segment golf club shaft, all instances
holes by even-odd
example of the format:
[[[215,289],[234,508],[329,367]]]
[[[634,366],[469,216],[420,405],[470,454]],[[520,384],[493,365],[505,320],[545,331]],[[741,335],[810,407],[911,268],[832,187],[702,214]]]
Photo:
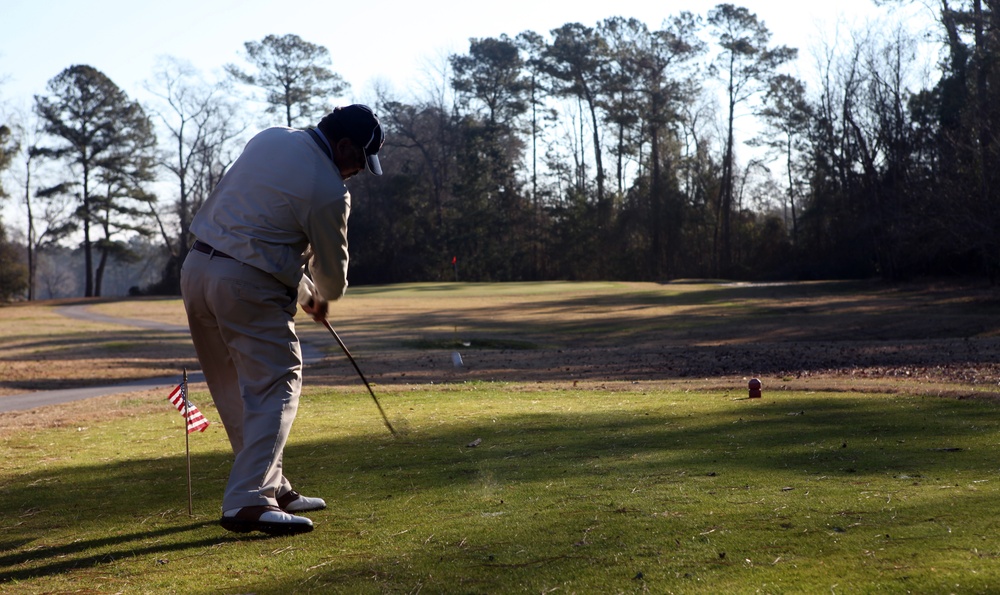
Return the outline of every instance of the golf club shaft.
[[[328,320],[324,318],[322,321],[324,325],[331,333],[351,363],[368,390],[380,413],[386,426],[393,435],[397,435],[396,431],[391,424],[377,398],[372,388],[345,344],[339,336]]]

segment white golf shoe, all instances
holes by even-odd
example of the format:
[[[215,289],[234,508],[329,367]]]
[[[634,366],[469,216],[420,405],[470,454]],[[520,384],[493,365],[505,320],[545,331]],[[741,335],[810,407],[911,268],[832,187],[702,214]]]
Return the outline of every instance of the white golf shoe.
[[[230,531],[243,533],[254,531],[259,531],[273,535],[287,535],[308,532],[313,530],[313,524],[310,519],[289,514],[276,507],[275,506],[252,506],[228,510],[224,512],[220,522],[221,526]]]
[[[324,499],[304,496],[292,490],[287,493],[277,498],[278,505],[280,509],[286,512],[291,513],[305,512],[319,510],[326,508],[326,504]]]

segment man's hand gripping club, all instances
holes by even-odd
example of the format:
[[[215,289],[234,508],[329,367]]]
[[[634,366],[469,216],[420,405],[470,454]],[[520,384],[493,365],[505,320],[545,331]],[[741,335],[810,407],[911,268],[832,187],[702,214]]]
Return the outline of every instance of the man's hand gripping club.
[[[298,287],[298,295],[297,300],[304,312],[312,317],[315,322],[322,323],[326,320],[329,308],[329,302],[317,293],[314,282],[308,277],[304,275]]]

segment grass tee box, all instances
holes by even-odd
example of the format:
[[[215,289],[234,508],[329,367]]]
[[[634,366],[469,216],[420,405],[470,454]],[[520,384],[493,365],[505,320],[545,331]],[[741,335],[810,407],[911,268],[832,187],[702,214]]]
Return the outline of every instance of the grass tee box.
[[[520,284],[424,284],[353,289],[330,316],[374,386],[392,423],[410,428],[403,440],[390,437],[361,383],[321,326],[301,326],[306,337],[329,347],[325,358],[306,369],[306,390],[285,459],[287,474],[303,492],[326,498],[329,508],[312,514],[316,531],[292,538],[228,534],[218,526],[221,497],[232,454],[207,392],[197,385],[190,396],[214,425],[193,437],[194,516],[187,516],[183,421],[163,394],[135,393],[0,415],[0,593],[637,593],[1000,592],[997,438],[1000,304],[994,288],[860,283],[746,284],[524,283]],[[169,325],[156,333],[121,324],[69,321],[47,303],[0,308],[0,394],[85,385],[192,368],[193,351],[183,331],[183,308],[178,300],[141,299],[83,305],[103,314],[139,318]],[[747,379],[761,377],[764,398],[747,400]],[[466,363],[457,369],[449,357],[458,350]]]
[[[1000,507],[995,449],[998,413],[996,402],[901,395],[787,392],[753,401],[716,391],[675,391],[658,384],[626,383],[574,390],[494,383],[469,383],[446,386],[400,387],[382,394],[389,416],[406,419],[411,431],[402,441],[388,435],[362,392],[313,389],[305,395],[285,463],[297,486],[328,498],[330,508],[310,515],[318,526],[313,533],[289,538],[233,536],[215,524],[230,450],[219,424],[193,437],[195,517],[186,516],[182,420],[169,407],[152,414],[143,400],[102,399],[115,419],[84,426],[13,432],[3,438],[0,591],[14,593],[85,592],[160,593],[655,593],[990,592],[1000,589],[996,536]],[[191,394],[210,419],[217,419],[205,392]]]

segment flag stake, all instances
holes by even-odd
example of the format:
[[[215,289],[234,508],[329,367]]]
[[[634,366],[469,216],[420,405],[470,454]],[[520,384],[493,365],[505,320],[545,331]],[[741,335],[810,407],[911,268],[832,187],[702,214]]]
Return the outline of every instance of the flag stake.
[[[183,370],[183,392],[185,407],[183,429],[184,427],[186,453],[187,473],[187,486],[188,508],[189,516],[193,516],[192,481],[191,474],[191,461],[189,443],[190,441],[188,428],[190,403],[187,397],[188,393],[188,389],[187,385],[188,381],[186,366]]]
[[[200,411],[197,406],[190,402],[188,395],[188,376],[186,368],[184,368],[182,381],[170,394],[168,399],[182,415],[184,419],[186,461],[187,465],[187,488],[189,516],[193,516],[192,482],[191,471],[190,440],[189,434],[196,431],[202,432],[211,424]]]

